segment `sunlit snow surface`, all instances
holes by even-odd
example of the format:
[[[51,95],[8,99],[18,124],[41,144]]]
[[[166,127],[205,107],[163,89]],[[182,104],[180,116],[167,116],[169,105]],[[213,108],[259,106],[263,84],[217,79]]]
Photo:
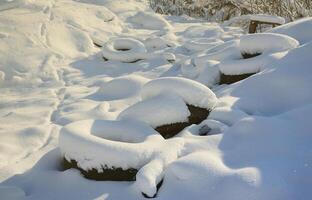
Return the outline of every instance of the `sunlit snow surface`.
[[[261,48],[269,51],[278,46],[277,50],[261,56],[266,62],[244,61],[241,57],[240,46],[242,30],[183,17],[164,17],[154,14],[143,1],[103,0],[56,1],[50,0],[0,1],[0,199],[143,199],[140,189],[151,190],[144,180],[140,182],[100,182],[84,179],[76,169],[60,171],[61,152],[58,146],[58,137],[61,127],[76,122],[78,127],[90,122],[78,120],[115,120],[122,111],[142,101],[142,89],[146,83],[156,78],[168,76],[180,76],[193,79],[209,86],[216,94],[218,101],[208,119],[199,124],[188,127],[177,136],[179,149],[183,145],[178,159],[167,160],[164,171],[164,182],[158,194],[157,199],[209,199],[213,200],[270,199],[312,199],[312,169],[311,121],[312,109],[312,56],[312,46],[311,19],[306,19],[279,27],[270,32],[288,35],[286,48],[277,45],[270,39],[263,43],[253,38],[256,47],[245,46],[250,51]],[[93,44],[103,45],[115,38],[133,38],[143,44],[148,55],[138,62],[130,63],[113,60],[104,61],[101,49]],[[243,74],[248,62],[256,66],[259,73],[232,85],[217,86],[219,69],[231,60],[244,63],[244,67],[233,64],[227,71]],[[157,161],[139,175],[150,180],[159,166]],[[209,136],[199,136],[199,129],[205,124],[211,127],[214,134]],[[125,127],[119,128],[119,121],[110,130],[119,130],[118,135],[110,135],[106,137],[129,140],[121,134]],[[190,92],[189,96],[181,94],[183,100],[191,102],[201,98]],[[146,95],[159,92],[158,86],[154,91],[143,91]],[[143,142],[144,134],[133,135]],[[175,55],[175,63],[169,62],[170,55]],[[150,129],[146,135],[155,133]],[[184,90],[183,85],[177,91]]]

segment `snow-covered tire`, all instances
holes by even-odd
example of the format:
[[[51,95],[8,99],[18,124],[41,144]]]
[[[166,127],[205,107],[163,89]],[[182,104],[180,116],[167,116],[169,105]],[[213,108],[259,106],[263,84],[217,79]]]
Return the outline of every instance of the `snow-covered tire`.
[[[123,111],[118,117],[118,119],[126,118],[139,120],[150,125],[165,138],[170,138],[181,132],[184,128],[193,124],[197,124],[206,119],[217,101],[215,94],[210,89],[204,85],[195,81],[189,79],[173,77],[154,79],[143,86],[141,94],[143,100]]]
[[[186,78],[178,77],[164,77],[162,78],[155,79],[145,84],[142,89],[141,93],[142,99],[147,99],[156,96],[160,94],[175,94],[181,97],[185,102],[185,103],[196,107],[203,108],[210,110],[214,107],[217,101],[216,95],[207,87],[200,83]]]
[[[102,48],[102,54],[105,59],[110,60],[114,60],[124,62],[128,62],[128,63],[137,61],[143,59],[146,53],[146,49],[143,43],[135,39],[129,38],[115,38],[110,40],[106,43],[104,45]]]
[[[239,47],[241,54],[241,58],[239,59],[235,58],[229,59],[223,61],[219,64],[219,68],[221,73],[220,84],[228,84],[236,82],[244,79],[254,74],[259,72],[270,62],[272,53],[281,52],[298,47],[300,43],[295,39],[285,35],[280,34],[266,33],[259,33],[257,34],[253,34],[241,36],[240,40]]]
[[[65,159],[65,163],[71,168],[78,168],[86,178],[98,180],[132,181],[136,180],[136,185],[140,192],[152,197],[157,191],[157,184],[162,180],[163,172],[167,165],[177,159],[180,154],[184,144],[184,140],[180,138],[176,138],[169,140],[165,140],[154,130],[150,126],[138,121],[130,121],[82,120],[70,124],[62,128],[59,137],[59,147]],[[156,169],[154,163],[158,164]]]

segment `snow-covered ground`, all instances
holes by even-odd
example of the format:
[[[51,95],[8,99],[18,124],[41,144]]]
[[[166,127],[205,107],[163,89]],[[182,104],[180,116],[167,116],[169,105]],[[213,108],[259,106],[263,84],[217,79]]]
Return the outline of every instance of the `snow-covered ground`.
[[[144,199],[141,192],[153,197],[158,182],[163,178],[163,182],[156,199],[205,199],[220,200],[263,199],[304,200],[312,198],[312,137],[310,128],[312,111],[312,56],[312,19],[308,18],[278,27],[264,34],[241,36],[243,32],[240,28],[224,26],[183,17],[165,17],[155,14],[143,0],[5,0],[0,3],[0,199]],[[136,182],[93,181],[86,179],[75,169],[61,170],[61,162],[64,156],[80,161],[82,169],[101,168],[102,164],[124,167],[134,167],[139,169]],[[164,140],[152,128],[160,124],[185,121],[189,115],[186,104],[212,109],[208,119],[197,125],[191,125],[172,139]],[[246,79],[231,85],[218,85],[220,74],[233,75],[256,73]],[[246,59],[242,58],[244,53],[261,55]],[[199,136],[204,127],[208,127],[208,136]],[[161,78],[170,76],[184,78]]]

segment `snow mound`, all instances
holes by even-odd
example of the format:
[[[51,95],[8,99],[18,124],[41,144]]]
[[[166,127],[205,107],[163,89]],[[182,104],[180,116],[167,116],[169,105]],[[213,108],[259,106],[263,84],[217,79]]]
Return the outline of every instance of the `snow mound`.
[[[161,95],[151,97],[129,107],[118,115],[118,119],[133,119],[137,120],[142,121],[150,125],[154,128],[163,125],[176,123],[181,122],[187,122],[189,117],[190,113],[185,103],[181,97],[175,95],[169,94],[159,94]]]
[[[111,60],[115,60],[123,62],[134,62],[138,60],[142,59],[142,54],[146,54],[146,49],[143,43],[135,39],[129,38],[115,38],[110,40],[106,43],[104,45],[102,48],[102,54],[105,59]]]
[[[213,60],[220,61],[228,59],[236,59],[241,58],[241,53],[239,49],[239,40],[232,40],[230,41],[229,41],[207,50],[196,57],[195,56],[194,61],[195,65],[201,65],[209,60]]]
[[[66,105],[65,105],[61,107],[59,112],[53,114],[53,121],[58,124],[61,125],[66,125],[75,121],[77,121],[89,119],[113,119],[115,115],[113,115],[109,112],[110,106],[108,102],[102,102],[98,103],[93,101],[84,99],[83,101],[80,101]]]
[[[135,96],[139,94],[143,85],[149,81],[149,79],[143,77],[138,75],[127,75],[129,76],[124,76],[117,78],[114,79],[106,83],[102,84],[98,90],[93,94],[89,96],[89,98],[97,100],[105,100],[107,101],[121,99],[127,98]]]
[[[129,18],[129,22],[131,22],[137,25],[138,27],[138,28],[155,30],[166,29],[171,29],[171,25],[160,15],[158,14],[150,13],[139,11],[137,14]]]
[[[186,41],[184,45],[184,47],[191,51],[201,51],[206,50],[221,44],[224,43],[222,40],[213,38],[197,38],[195,39]]]
[[[143,100],[156,96],[160,94],[176,94],[182,97],[187,104],[202,108],[207,108],[205,109],[210,110],[216,105],[217,99],[215,95],[209,88],[202,84],[192,80],[184,78],[172,77],[166,77],[162,78],[154,79],[143,86],[141,94]]]
[[[279,52],[288,50],[296,47],[299,46],[299,42],[295,39],[291,37],[284,35],[280,34],[268,33],[258,33],[256,34],[252,34],[244,35],[240,37],[240,50],[243,54],[246,53],[250,54],[265,53]]]
[[[309,42],[312,41],[312,34],[311,36],[312,28],[312,18],[310,17],[309,17],[285,24],[281,26],[275,28],[271,30],[268,31],[272,33],[277,33],[287,35],[294,38],[300,42],[300,44],[304,44]]]
[[[211,60],[204,63],[198,63],[199,73],[199,74],[195,80],[205,85],[210,88],[211,88],[217,84],[218,82],[219,84],[220,76],[220,72],[218,66],[219,63],[220,62]]]
[[[166,175],[167,180],[170,180],[163,186],[165,187],[172,184],[180,186],[179,181],[187,188],[196,185],[196,191],[198,191],[198,195],[194,194],[196,199],[200,199],[204,196],[210,196],[214,199],[253,199],[254,196],[259,197],[260,193],[256,193],[257,189],[261,183],[261,173],[257,168],[249,167],[238,169],[232,169],[225,165],[223,161],[218,154],[218,153],[206,151],[201,151],[192,153],[177,160],[168,168]]]
[[[189,138],[193,136],[209,136],[213,135],[220,134],[224,133],[229,127],[225,124],[219,121],[211,119],[207,119],[198,124],[194,124],[184,129],[179,135],[180,136],[184,138],[189,137]],[[199,138],[198,138],[199,140],[201,139]]]
[[[218,66],[216,66],[220,63],[218,61],[210,60],[203,62],[197,62],[197,66],[195,59],[188,59],[188,60],[182,63],[181,66],[181,70],[182,76],[190,79],[195,80],[205,85],[210,88],[217,84],[219,81],[220,74]]]
[[[245,80],[245,81],[232,91],[233,96],[239,97],[239,101],[235,102],[235,106],[248,113],[258,113],[262,115],[272,115],[279,114],[294,108],[308,104],[312,101],[312,95],[309,84],[312,82],[312,79],[310,75],[312,72],[310,63],[312,62],[309,52],[312,52],[312,42],[294,49],[290,50],[287,55],[273,62],[271,67],[264,70],[260,76],[255,76]],[[265,103],[263,103],[263,99],[265,96]],[[281,99],[286,99],[285,101],[281,101]],[[299,88],[297,89],[291,89],[293,88]]]
[[[251,57],[247,59],[236,59],[236,58],[224,60],[224,61],[220,63],[219,67],[221,72],[226,75],[235,75],[256,73],[260,71],[264,67],[271,61],[271,53],[281,52],[298,47],[300,42],[288,36],[280,34],[266,33],[259,33],[257,34],[253,34],[245,35],[241,36],[239,46],[239,50],[242,56],[246,56],[247,55]]]
[[[192,26],[190,27],[185,30],[183,35],[186,37],[191,38],[217,38],[221,37],[224,32],[224,31],[219,25],[215,24],[210,24],[212,25],[200,26]]]
[[[144,43],[146,47],[146,48],[151,49],[161,49],[169,47],[174,46],[174,44],[163,38],[159,37],[153,37],[149,38],[145,40],[144,39]]]
[[[88,120],[86,121],[80,121],[80,123],[85,124],[92,123],[91,134],[95,136],[109,140],[125,142],[134,143],[139,142],[143,142],[146,138],[147,137],[151,135],[158,135],[158,133],[156,132],[147,125],[146,124],[131,120]],[[71,127],[76,128],[79,128],[79,126],[77,127],[77,124],[71,123]],[[70,126],[66,127],[70,128]]]

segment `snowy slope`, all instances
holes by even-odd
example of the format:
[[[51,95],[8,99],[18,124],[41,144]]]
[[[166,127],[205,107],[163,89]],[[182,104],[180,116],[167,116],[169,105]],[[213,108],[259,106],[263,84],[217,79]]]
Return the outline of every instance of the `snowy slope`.
[[[274,44],[270,39],[265,44],[251,36],[240,37],[243,31],[235,27],[227,27],[214,23],[209,23],[184,17],[162,16],[153,13],[144,0],[30,0],[0,3],[0,199],[143,199],[142,191],[154,195],[157,180],[164,177],[164,182],[157,195],[157,199],[257,199],[311,199],[312,195],[310,188],[312,173],[312,148],[310,142],[312,138],[308,124],[312,113],[312,95],[311,86],[312,78],[311,57],[312,47],[311,18],[284,25],[270,32],[282,34],[279,38],[287,45]],[[173,76],[190,78],[212,88],[216,95],[211,94],[208,88],[193,90],[177,84],[177,92],[182,98],[161,97],[162,99],[181,104],[184,112],[170,113],[182,115],[183,120],[189,115],[183,101],[214,109],[208,118],[199,125],[193,125],[185,129],[174,140],[150,139],[153,145],[142,145],[149,151],[148,155],[139,148],[130,149],[125,140],[143,141],[155,132],[145,124],[136,126],[136,122],[122,123],[115,121],[121,112],[138,109],[138,105],[148,105],[144,98],[157,95],[166,88],[166,81],[151,88],[154,78]],[[114,152],[118,159],[107,160],[100,157],[100,161],[142,167],[137,182],[100,182],[84,179],[76,168],[62,171],[60,165],[63,154],[59,147],[59,133],[64,126],[71,127],[84,138],[90,131],[89,124],[95,120],[100,122],[107,129],[117,134],[98,133],[98,137],[120,141],[119,151]],[[231,61],[241,62],[246,68],[251,64],[260,72],[235,84],[218,86],[218,77],[225,63]],[[119,48],[106,41],[118,41],[121,37],[136,42],[119,47],[136,48],[135,44],[140,44],[144,49],[137,62],[112,58],[106,61],[102,57],[104,52],[98,46],[109,46],[112,52]],[[246,44],[246,38],[251,40],[262,50],[269,53],[262,54],[260,58],[265,60],[265,66],[259,66],[257,62],[240,59],[242,46],[251,51],[256,49]],[[67,137],[64,146],[74,153],[80,146]],[[227,65],[226,71],[243,73],[241,65]],[[203,125],[210,126],[212,135],[198,136]],[[131,158],[124,159],[128,154],[140,157],[140,162],[135,163]],[[197,91],[206,92],[207,98],[195,96]],[[92,145],[94,140],[102,144],[95,136],[87,142]],[[96,146],[89,151],[99,151],[102,147]],[[140,107],[140,118],[145,118]],[[239,46],[241,41],[245,41],[245,45]],[[149,130],[141,133],[136,130]],[[122,133],[129,128],[128,134]],[[101,155],[109,154],[105,151]]]

